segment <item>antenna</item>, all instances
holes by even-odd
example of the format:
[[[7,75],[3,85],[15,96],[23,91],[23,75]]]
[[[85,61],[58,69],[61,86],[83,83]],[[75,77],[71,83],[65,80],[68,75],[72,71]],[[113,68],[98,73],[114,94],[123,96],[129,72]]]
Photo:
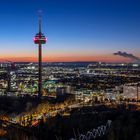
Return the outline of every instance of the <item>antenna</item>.
[[[38,14],[39,24],[39,33],[41,33],[41,27],[42,15],[42,10],[38,10]]]

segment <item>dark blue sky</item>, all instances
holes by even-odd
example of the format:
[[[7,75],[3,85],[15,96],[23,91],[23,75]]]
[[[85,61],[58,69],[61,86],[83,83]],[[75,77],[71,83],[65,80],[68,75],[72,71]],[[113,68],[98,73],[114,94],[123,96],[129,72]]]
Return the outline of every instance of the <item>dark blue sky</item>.
[[[43,12],[43,30],[44,34],[48,37],[48,43],[43,47],[44,53],[44,59],[52,61],[62,60],[64,59],[69,61],[80,60],[103,60],[108,61],[109,59],[113,61],[121,60],[122,59],[111,54],[119,50],[122,51],[126,51],[130,53],[134,53],[139,56],[140,48],[140,2],[135,0],[1,0],[0,5],[0,15],[1,19],[0,24],[0,32],[1,30],[0,38],[1,42],[0,45],[0,51],[1,59],[9,58],[14,57],[19,60],[22,59],[33,58],[37,57],[37,46],[34,45],[32,40],[35,34],[38,30],[37,12],[40,8]]]

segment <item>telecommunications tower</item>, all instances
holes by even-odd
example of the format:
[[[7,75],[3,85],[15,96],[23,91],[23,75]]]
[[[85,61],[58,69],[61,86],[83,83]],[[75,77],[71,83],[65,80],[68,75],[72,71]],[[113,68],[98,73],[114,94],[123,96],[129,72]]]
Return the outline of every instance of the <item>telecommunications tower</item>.
[[[39,18],[39,32],[35,35],[34,39],[34,43],[37,44],[38,44],[38,97],[41,98],[42,96],[42,44],[46,44],[47,39],[46,38],[42,32],[41,29],[41,24],[42,18],[40,13]]]

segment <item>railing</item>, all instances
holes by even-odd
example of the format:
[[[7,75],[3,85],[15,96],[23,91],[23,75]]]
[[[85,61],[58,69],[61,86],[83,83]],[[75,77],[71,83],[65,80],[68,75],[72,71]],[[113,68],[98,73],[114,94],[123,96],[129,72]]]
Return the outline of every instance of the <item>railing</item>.
[[[79,134],[79,137],[77,138],[72,138],[68,140],[89,140],[94,139],[98,137],[104,136],[109,130],[111,126],[112,121],[110,120],[108,120],[106,124],[107,125],[102,125],[100,126],[95,129],[93,129],[89,131],[84,135],[85,134]]]

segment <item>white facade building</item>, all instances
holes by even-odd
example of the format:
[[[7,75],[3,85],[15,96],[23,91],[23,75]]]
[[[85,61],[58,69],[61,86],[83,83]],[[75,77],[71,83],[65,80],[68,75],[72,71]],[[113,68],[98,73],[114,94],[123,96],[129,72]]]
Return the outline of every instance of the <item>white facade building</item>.
[[[140,99],[140,87],[137,87],[137,85],[133,86],[129,85],[124,85],[123,88],[123,94],[124,98],[133,99],[138,99],[136,98]]]

